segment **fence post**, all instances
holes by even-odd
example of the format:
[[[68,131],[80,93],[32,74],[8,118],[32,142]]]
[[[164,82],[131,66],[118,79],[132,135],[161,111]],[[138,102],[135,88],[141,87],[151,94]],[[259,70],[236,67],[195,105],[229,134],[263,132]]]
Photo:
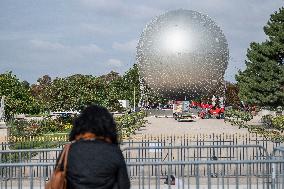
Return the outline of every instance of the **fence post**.
[[[276,170],[275,163],[272,163],[271,166],[272,175],[271,173],[272,176],[271,189],[275,189],[275,187],[276,181],[275,183],[276,177]],[[271,158],[274,159],[276,158]]]

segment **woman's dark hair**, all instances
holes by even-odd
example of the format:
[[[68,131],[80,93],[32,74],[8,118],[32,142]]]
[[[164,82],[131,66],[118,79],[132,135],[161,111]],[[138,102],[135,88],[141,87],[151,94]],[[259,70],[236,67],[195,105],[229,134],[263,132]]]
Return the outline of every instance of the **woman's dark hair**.
[[[94,134],[98,136],[108,137],[114,144],[118,144],[117,135],[116,124],[111,113],[104,107],[97,105],[91,105],[87,107],[86,107],[74,121],[73,123],[73,127],[70,133],[69,138],[70,141],[73,141],[77,135],[83,134],[89,132]]]

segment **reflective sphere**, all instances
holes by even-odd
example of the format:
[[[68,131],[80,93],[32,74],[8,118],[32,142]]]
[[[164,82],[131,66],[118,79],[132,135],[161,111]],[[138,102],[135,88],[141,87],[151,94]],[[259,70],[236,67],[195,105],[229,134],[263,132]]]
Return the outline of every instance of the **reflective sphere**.
[[[225,36],[215,22],[207,16],[195,11],[187,10],[177,10],[168,12],[153,19],[144,29],[137,47],[137,54],[136,59],[140,76],[146,85],[162,96],[174,99],[194,98],[203,96],[214,93],[217,90],[223,90],[219,88],[223,82],[223,78],[228,62],[229,55],[228,46]]]

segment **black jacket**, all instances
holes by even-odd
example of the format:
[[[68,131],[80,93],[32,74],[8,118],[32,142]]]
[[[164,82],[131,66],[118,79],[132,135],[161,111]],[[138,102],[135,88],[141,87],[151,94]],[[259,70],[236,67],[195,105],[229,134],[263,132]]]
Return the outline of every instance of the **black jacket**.
[[[125,162],[121,151],[117,145],[110,144],[100,140],[79,140],[71,145],[68,156],[67,167],[67,189],[111,189],[115,188],[122,189],[130,189],[130,183]]]

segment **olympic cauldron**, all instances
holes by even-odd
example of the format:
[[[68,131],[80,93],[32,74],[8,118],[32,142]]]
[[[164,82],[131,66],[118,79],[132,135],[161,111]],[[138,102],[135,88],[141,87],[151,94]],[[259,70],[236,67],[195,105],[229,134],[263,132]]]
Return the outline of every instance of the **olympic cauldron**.
[[[195,98],[211,94],[222,85],[226,68],[228,63],[229,53],[227,41],[222,31],[212,19],[207,16],[195,11],[181,9],[168,12],[153,19],[145,28],[138,43],[136,59],[140,76],[145,84],[157,93],[165,97],[173,99]]]

